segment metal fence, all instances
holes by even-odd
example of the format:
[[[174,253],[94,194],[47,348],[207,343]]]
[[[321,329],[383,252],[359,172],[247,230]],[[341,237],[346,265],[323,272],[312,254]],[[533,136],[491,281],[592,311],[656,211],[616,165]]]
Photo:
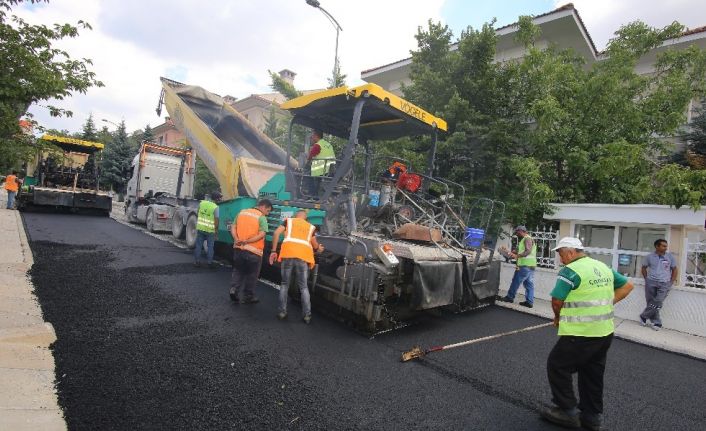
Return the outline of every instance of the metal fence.
[[[537,266],[542,268],[557,269],[556,259],[556,255],[552,248],[556,247],[557,239],[559,232],[552,227],[543,226],[545,227],[536,227],[535,230],[528,231],[528,233],[536,244],[537,246]],[[516,251],[518,242],[516,237],[513,237],[512,242],[512,248]]]
[[[684,281],[686,286],[701,288],[706,288],[706,241],[694,242],[688,242],[687,239],[686,248],[686,267],[684,273]]]

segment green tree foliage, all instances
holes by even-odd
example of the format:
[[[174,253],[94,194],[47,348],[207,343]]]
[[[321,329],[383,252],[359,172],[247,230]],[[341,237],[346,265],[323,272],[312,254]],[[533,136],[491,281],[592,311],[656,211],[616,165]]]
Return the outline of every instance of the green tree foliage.
[[[285,80],[278,74],[272,72],[268,70],[272,82],[271,84],[271,88],[276,91],[283,95],[287,100],[291,100],[302,95],[302,93],[296,89],[293,85]]]
[[[0,166],[17,166],[33,156],[37,150],[36,144],[30,137],[21,135],[18,123],[19,118],[24,115],[31,104],[40,103],[52,99],[63,99],[70,96],[73,92],[85,93],[90,87],[103,85],[87,67],[92,64],[90,59],[75,60],[65,51],[54,47],[54,43],[70,38],[78,37],[79,29],[90,29],[90,24],[78,20],[77,26],[69,24],[56,24],[52,27],[30,24],[15,15],[10,14],[11,8],[23,2],[22,0],[0,0],[0,70],[0,85],[2,96],[0,100],[0,143],[3,150],[0,154]],[[45,105],[52,116],[71,116],[73,112],[51,105]],[[39,0],[28,0],[32,3],[40,3],[45,1]]]
[[[103,156],[101,176],[101,183],[110,187],[118,192],[123,193],[129,176],[131,161],[135,155],[135,151],[130,143],[126,130],[124,119],[116,131],[113,135],[111,140],[103,152]]]
[[[554,46],[541,49],[533,44],[540,32],[529,17],[520,17],[517,39],[526,49],[526,55],[519,60],[500,62],[495,61],[497,37],[491,22],[478,30],[469,28],[463,32],[455,45],[451,45],[453,35],[447,26],[431,23],[417,34],[418,49],[412,53],[411,86],[404,89],[407,98],[449,121],[449,132],[439,147],[436,167],[448,177],[471,187],[472,193],[506,201],[511,221],[534,222],[539,220],[550,202],[592,202],[625,203],[660,202],[678,205],[684,199],[672,200],[657,190],[660,169],[673,174],[676,168],[658,166],[657,159],[668,150],[660,136],[672,136],[685,121],[685,111],[690,100],[705,93],[706,54],[695,48],[664,51],[657,56],[655,74],[638,75],[634,68],[641,57],[682,32],[684,27],[676,23],[661,29],[653,29],[638,21],[621,27],[609,44],[603,60],[590,64],[571,50],[562,50]]]
[[[98,141],[98,135],[93,118],[91,113],[88,118],[84,124],[82,128],[82,132],[80,138],[87,141],[96,142]],[[92,153],[88,158],[83,168],[85,172],[91,172],[95,175],[98,168],[98,163],[97,161],[98,153]]]
[[[197,156],[195,166],[194,193],[195,198],[202,199],[205,194],[209,194],[215,191],[220,191],[220,186],[217,180],[209,170],[202,160]]]
[[[340,66],[340,62],[336,66],[333,76],[327,80],[328,82],[328,88],[335,88],[347,85],[346,82],[347,75],[341,73]]]
[[[144,129],[144,131],[142,135],[142,140],[145,141],[153,142],[155,141],[155,137],[153,132],[152,129],[149,124],[147,124]]]
[[[702,106],[698,111],[696,116],[692,118],[690,125],[690,130],[685,137],[688,141],[688,148],[695,153],[702,156],[706,156],[706,109],[704,108],[706,100],[702,100]]]

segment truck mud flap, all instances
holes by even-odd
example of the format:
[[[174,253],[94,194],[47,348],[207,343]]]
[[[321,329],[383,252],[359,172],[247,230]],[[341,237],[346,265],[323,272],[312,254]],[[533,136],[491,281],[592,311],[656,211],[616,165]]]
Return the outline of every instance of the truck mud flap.
[[[412,309],[418,310],[429,309],[452,304],[458,292],[461,292],[463,287],[463,264],[459,262],[431,261],[415,261],[414,268],[411,301],[410,305]]]

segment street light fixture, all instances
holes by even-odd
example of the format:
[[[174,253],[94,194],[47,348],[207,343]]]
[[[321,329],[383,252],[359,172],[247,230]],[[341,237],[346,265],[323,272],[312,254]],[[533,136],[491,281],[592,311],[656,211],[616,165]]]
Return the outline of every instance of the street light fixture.
[[[320,6],[320,2],[317,0],[305,0],[307,4],[321,11],[327,18],[332,24],[336,30],[336,34],[335,55],[333,72],[332,77],[332,81],[331,85],[335,86],[337,77],[339,70],[338,50],[338,46],[339,34],[342,29],[340,25],[334,17],[328,12]]]
[[[119,128],[120,126],[116,123],[112,121],[108,120],[104,118],[100,120],[103,122],[108,123],[109,123]]]

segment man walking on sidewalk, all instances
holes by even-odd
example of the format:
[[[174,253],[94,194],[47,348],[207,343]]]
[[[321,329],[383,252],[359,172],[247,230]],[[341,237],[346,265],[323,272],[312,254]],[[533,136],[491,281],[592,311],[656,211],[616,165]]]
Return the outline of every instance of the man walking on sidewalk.
[[[207,262],[209,267],[213,267],[214,244],[218,237],[219,215],[219,210],[216,202],[220,201],[221,195],[219,192],[214,192],[211,196],[207,195],[199,204],[198,215],[196,230],[196,240],[194,252],[194,266],[200,267],[200,259],[204,241],[207,243]]]
[[[268,199],[261,199],[255,208],[241,210],[231,226],[231,232],[234,242],[232,280],[229,294],[232,301],[236,303],[252,304],[259,302],[254,292],[259,275],[261,266],[266,234],[269,228],[266,216],[271,212],[273,206]],[[241,291],[244,296],[241,302]]]
[[[516,253],[508,253],[511,258],[517,259],[516,268],[510,287],[506,296],[500,299],[504,302],[513,303],[515,296],[520,285],[523,283],[526,291],[525,300],[519,304],[532,309],[534,298],[534,272],[537,265],[536,252],[536,245],[529,234],[525,226],[521,225],[516,227],[514,231],[519,240],[517,251]]]
[[[296,285],[300,290],[304,323],[310,323],[311,317],[311,309],[310,296],[307,283],[309,269],[315,267],[314,250],[321,253],[324,248],[317,241],[314,235],[315,227],[306,221],[307,214],[306,210],[299,210],[294,217],[286,219],[283,224],[276,229],[273,235],[272,252],[268,260],[272,265],[276,258],[281,264],[281,285],[279,295],[279,308],[278,319],[285,319],[287,315],[288,290],[292,273],[295,272]],[[279,239],[281,233],[285,233],[279,257],[276,252]]]
[[[625,298],[633,290],[633,285],[626,277],[599,261],[586,256],[583,251],[583,245],[578,238],[566,237],[561,239],[554,250],[559,254],[562,264],[566,265],[559,273],[555,287],[551,293],[554,316],[554,325],[558,327],[559,339],[549,355],[547,362],[547,372],[555,406],[542,411],[541,416],[547,420],[568,428],[584,428],[590,430],[600,430],[603,410],[603,385],[607,354],[613,338],[614,326],[614,304]],[[578,376],[579,402],[577,402],[573,388],[573,376],[576,372]]]
[[[655,252],[643,257],[641,272],[645,282],[646,307],[640,315],[640,321],[643,326],[649,326],[648,320],[652,322],[652,328],[659,331],[662,327],[662,322],[660,316],[660,311],[667,296],[677,278],[676,260],[672,254],[667,252],[668,244],[666,240],[659,239],[654,242]]]

